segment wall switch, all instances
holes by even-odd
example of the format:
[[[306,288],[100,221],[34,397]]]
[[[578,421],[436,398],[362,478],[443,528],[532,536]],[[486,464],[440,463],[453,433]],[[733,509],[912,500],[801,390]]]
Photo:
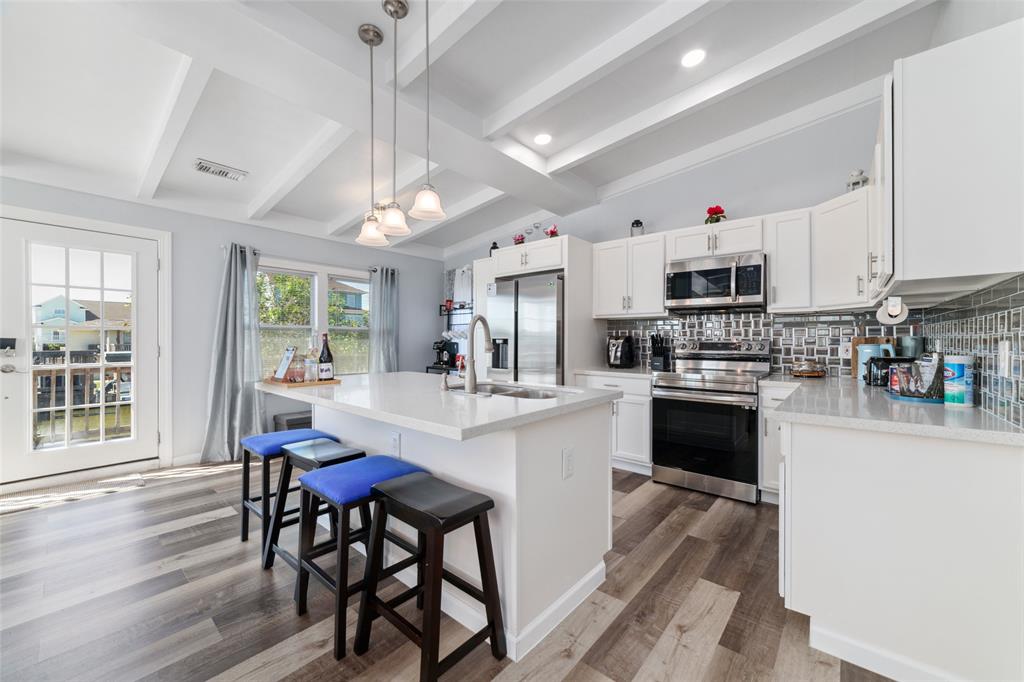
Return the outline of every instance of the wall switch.
[[[562,479],[565,480],[574,475],[574,448],[562,448]]]
[[[851,359],[852,353],[852,342],[840,342],[840,349],[839,353],[841,358],[846,359]]]
[[[391,453],[394,457],[401,458],[401,432],[391,432]]]

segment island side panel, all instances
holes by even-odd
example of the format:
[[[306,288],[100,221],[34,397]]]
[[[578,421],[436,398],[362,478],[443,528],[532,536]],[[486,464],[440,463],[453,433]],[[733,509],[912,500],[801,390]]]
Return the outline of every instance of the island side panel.
[[[609,544],[608,528],[611,521],[611,454],[610,433],[611,403],[519,428],[516,432],[518,505],[517,531],[519,535],[518,573],[519,655],[533,646],[604,580],[604,556]],[[572,474],[563,479],[563,449],[572,451]]]

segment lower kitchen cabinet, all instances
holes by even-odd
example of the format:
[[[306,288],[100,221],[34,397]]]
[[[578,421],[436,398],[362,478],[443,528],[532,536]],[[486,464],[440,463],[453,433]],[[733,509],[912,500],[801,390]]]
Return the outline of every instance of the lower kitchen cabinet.
[[[611,432],[612,446],[612,463],[613,467],[650,475],[652,459],[651,446],[652,412],[651,379],[639,373],[631,375],[607,372],[603,373],[576,373],[576,386],[602,389],[621,390],[625,396],[613,403],[613,415]]]
[[[759,411],[760,451],[759,485],[763,501],[776,503],[780,494],[780,465],[782,459],[779,423],[768,422],[767,413],[777,407],[799,386],[796,382],[791,385],[779,386],[761,386],[759,390]]]

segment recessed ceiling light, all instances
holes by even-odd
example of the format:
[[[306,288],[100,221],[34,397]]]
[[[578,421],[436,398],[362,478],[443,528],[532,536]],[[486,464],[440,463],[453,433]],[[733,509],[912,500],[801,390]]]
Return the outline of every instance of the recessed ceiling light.
[[[706,54],[704,50],[700,49],[695,49],[686,53],[682,58],[681,63],[683,67],[692,68],[704,61]]]
[[[534,142],[539,145],[545,145],[551,142],[552,138],[550,134],[545,133],[541,133],[534,137]]]

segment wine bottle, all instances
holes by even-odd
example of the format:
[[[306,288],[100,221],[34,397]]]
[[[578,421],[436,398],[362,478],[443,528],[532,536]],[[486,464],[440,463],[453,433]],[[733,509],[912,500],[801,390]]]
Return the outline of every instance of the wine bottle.
[[[319,380],[330,380],[334,378],[333,361],[333,356],[330,350],[328,340],[328,333],[322,334],[322,345],[319,357],[318,372],[318,376]]]

